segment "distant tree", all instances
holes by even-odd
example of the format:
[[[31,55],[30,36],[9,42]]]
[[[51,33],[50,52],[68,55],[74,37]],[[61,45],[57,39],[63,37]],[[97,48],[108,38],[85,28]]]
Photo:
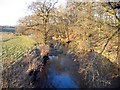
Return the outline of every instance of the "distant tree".
[[[36,31],[36,30],[40,31],[39,27],[42,26],[42,25],[38,17],[34,14],[32,15],[26,16],[18,21],[17,30],[17,32],[20,32],[24,34],[25,32],[31,29],[32,30]]]

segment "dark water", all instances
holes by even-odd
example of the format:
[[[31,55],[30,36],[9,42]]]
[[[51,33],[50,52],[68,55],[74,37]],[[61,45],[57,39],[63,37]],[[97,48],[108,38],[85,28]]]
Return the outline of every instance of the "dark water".
[[[42,82],[43,83],[38,83],[37,87],[36,85],[37,89],[39,87],[45,88],[43,87],[50,87],[54,88],[52,87],[57,88],[80,88],[80,87],[76,82],[75,78],[71,77],[73,76],[68,73],[70,71],[66,72],[66,68],[68,68],[70,67],[65,64],[70,64],[69,58],[64,58],[64,55],[61,60],[57,58],[60,58],[57,56],[49,56],[49,62],[51,62],[51,64],[45,69],[47,69],[47,73],[43,72],[44,74],[42,76],[43,79],[45,75],[46,73],[47,77],[45,80],[44,78]],[[58,63],[59,67],[63,68],[62,69],[62,71],[59,70],[57,66],[54,62]],[[37,51],[36,49],[35,51]]]
[[[79,88],[79,87],[76,83],[74,79],[70,76],[66,74],[59,74],[51,73],[53,74],[49,75],[48,79],[49,79],[51,84],[52,84],[53,87],[58,88]]]
[[[76,82],[76,81],[69,73],[64,71],[65,70],[61,71],[58,71],[58,70],[53,64],[49,67],[48,72],[48,79],[52,86],[56,88],[80,88],[80,87]]]
[[[47,74],[46,78],[42,77],[43,80],[42,83],[38,83],[37,86],[34,87],[39,88],[57,88],[55,89],[64,88],[80,88],[80,87],[77,83],[75,79],[76,78],[71,77],[73,76],[71,75],[70,74],[66,72],[63,72],[56,70],[57,69],[53,66],[55,65],[52,66],[48,68],[47,69]],[[44,73],[43,75],[45,76]]]

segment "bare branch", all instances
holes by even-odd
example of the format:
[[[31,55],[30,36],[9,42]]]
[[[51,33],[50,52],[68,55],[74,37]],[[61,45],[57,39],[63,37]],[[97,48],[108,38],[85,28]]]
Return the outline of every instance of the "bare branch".
[[[114,32],[107,40],[107,41],[102,50],[101,53],[102,54],[108,44],[113,37],[118,33],[120,33],[120,30],[118,30]]]

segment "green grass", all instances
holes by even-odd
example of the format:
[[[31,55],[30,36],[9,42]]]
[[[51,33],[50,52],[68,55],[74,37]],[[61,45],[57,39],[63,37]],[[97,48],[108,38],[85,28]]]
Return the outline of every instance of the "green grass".
[[[13,36],[15,37],[9,40],[10,41],[2,42],[0,43],[2,47],[2,56],[1,54],[0,58],[2,58],[2,63],[3,63],[5,67],[11,63],[16,61],[17,60],[21,59],[23,57],[24,53],[25,52],[32,48],[36,42],[31,38],[27,36]]]

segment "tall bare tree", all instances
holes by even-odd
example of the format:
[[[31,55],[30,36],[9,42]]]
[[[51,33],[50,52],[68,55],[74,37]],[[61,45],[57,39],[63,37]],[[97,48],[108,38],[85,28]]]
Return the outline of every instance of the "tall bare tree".
[[[47,38],[49,30],[48,27],[49,22],[51,14],[51,13],[53,10],[55,6],[58,1],[56,0],[41,0],[43,1],[39,0],[37,1],[32,3],[29,7],[33,12],[34,13],[40,18],[42,19],[43,30],[42,31],[44,37],[44,41],[45,45],[47,42]]]

